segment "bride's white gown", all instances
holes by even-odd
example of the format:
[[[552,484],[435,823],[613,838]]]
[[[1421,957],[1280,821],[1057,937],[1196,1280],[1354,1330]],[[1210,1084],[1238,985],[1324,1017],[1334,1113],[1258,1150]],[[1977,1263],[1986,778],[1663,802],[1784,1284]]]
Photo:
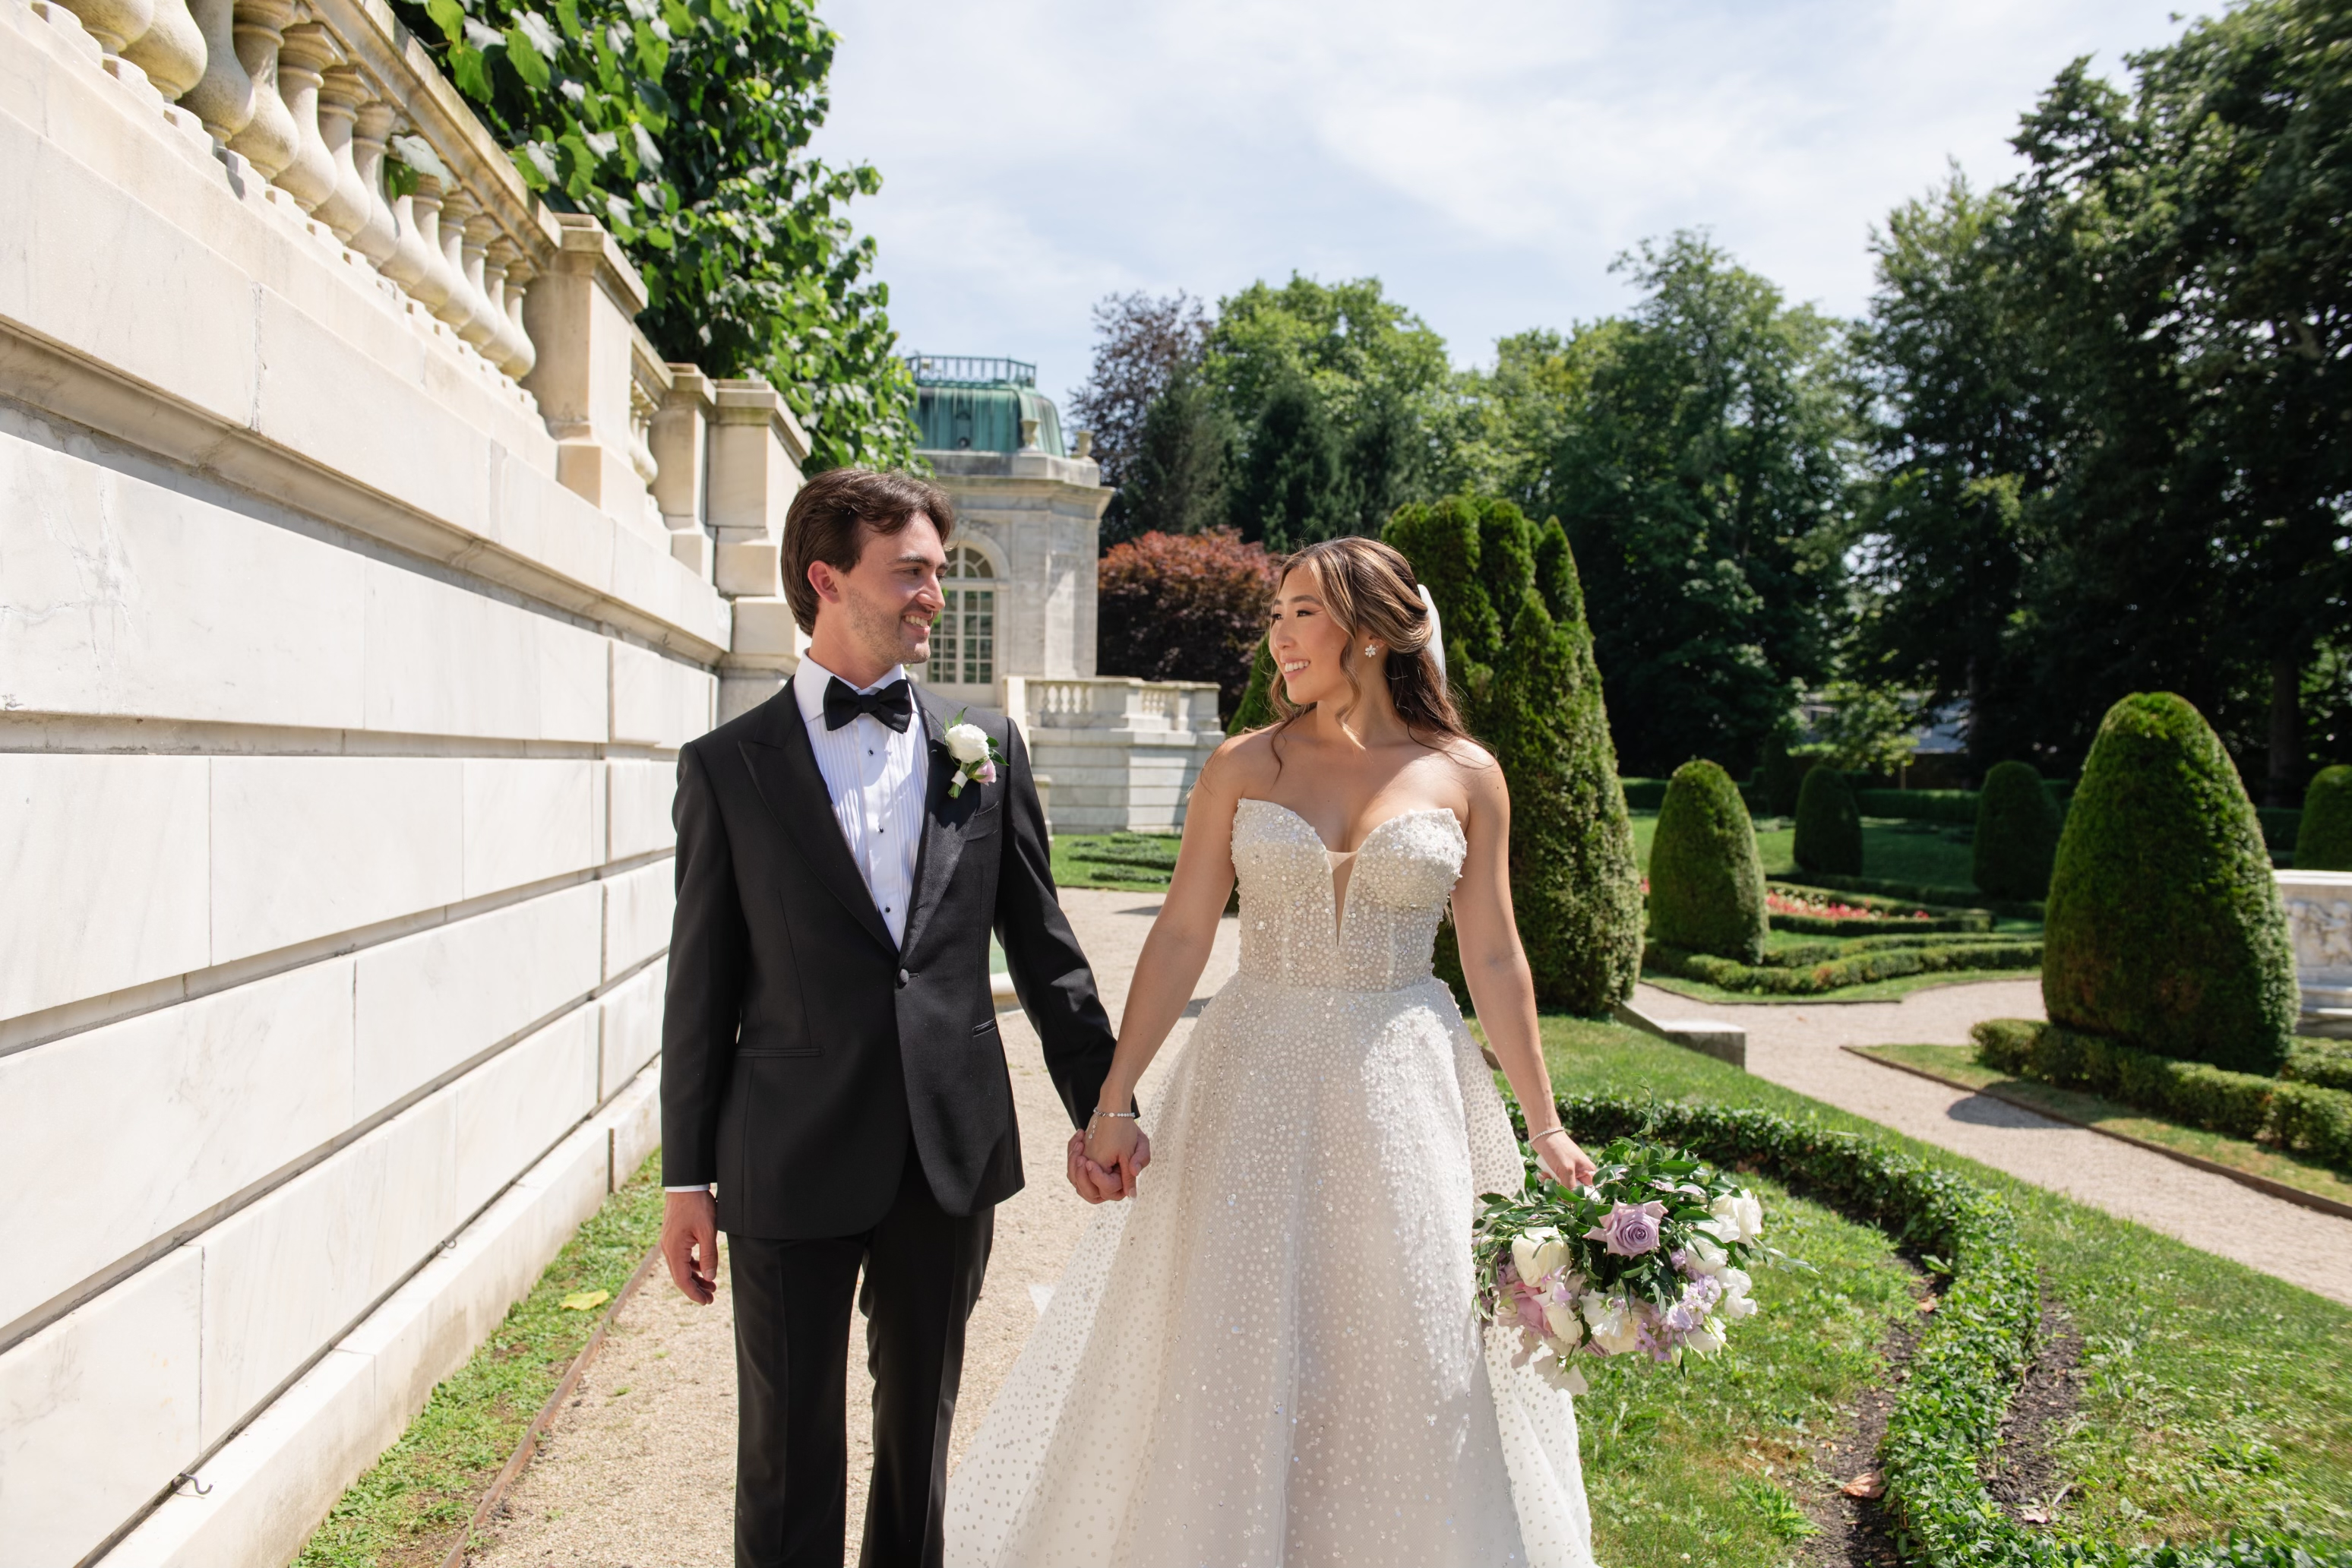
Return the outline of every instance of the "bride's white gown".
[[[1466,847],[1451,811],[1418,810],[1381,822],[1362,843],[1339,903],[1331,854],[1304,818],[1270,802],[1244,800],[1233,823],[1233,855],[1242,893],[1240,971],[1206,1007],[1150,1115],[1154,1158],[1134,1201],[1101,1209],[949,1489],[946,1561],[954,1568],[1151,1568],[1591,1566],[1590,1527],[1570,1396],[1510,1363],[1516,1337],[1476,1321],[1468,1236],[1479,1192],[1518,1189],[1521,1163],[1499,1095],[1447,989],[1430,973],[1433,939]]]

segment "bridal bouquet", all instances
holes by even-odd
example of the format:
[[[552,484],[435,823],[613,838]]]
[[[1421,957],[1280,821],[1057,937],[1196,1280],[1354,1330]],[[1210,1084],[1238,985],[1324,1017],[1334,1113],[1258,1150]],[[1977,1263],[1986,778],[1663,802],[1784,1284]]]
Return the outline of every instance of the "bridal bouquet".
[[[1655,1363],[1678,1363],[1685,1351],[1704,1358],[1723,1348],[1728,1323],[1755,1312],[1746,1265],[1763,1258],[1761,1206],[1752,1192],[1735,1184],[1722,1171],[1669,1149],[1621,1138],[1598,1152],[1593,1184],[1576,1191],[1533,1180],[1518,1196],[1488,1195],[1473,1232],[1481,1316],[1523,1331],[1519,1365],[1540,1356],[1544,1374],[1574,1394],[1588,1391],[1576,1358],[1642,1356]]]

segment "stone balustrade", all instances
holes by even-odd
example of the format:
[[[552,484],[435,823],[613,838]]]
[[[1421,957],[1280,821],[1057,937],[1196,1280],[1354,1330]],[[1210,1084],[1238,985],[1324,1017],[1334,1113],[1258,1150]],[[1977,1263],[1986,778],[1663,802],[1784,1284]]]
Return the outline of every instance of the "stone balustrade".
[[[1203,763],[1225,738],[1217,720],[1218,689],[1212,683],[1152,682],[1129,677],[1003,677],[1004,708],[1022,726],[1036,770],[1055,779],[1053,824],[1056,832],[1174,831],[1182,826],[1186,799]]]
[[[2299,1027],[2303,1033],[2352,1037],[2352,872],[2281,870],[2274,872],[2287,916],[2294,950],[2301,1013]]]

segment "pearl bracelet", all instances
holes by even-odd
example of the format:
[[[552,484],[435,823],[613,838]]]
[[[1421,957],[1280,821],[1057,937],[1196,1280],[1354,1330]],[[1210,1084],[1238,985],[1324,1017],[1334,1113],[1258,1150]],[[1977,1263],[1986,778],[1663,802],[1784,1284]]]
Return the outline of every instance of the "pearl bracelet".
[[[1556,1123],[1549,1127],[1531,1132],[1528,1135],[1528,1141],[1530,1145],[1542,1137],[1556,1133],[1565,1133],[1565,1128],[1563,1123]]]
[[[1138,1118],[1139,1112],[1133,1110],[1123,1111],[1108,1110],[1098,1108],[1091,1113],[1089,1121],[1097,1118],[1108,1118],[1134,1120]]]

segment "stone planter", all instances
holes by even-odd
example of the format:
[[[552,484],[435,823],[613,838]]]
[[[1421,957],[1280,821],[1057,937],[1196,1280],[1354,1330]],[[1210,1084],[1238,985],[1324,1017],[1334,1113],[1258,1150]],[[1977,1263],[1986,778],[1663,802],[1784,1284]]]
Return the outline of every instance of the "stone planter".
[[[2280,870],[2274,873],[2287,914],[2294,952],[2300,1002],[2299,1033],[2352,1038],[2352,872]]]

